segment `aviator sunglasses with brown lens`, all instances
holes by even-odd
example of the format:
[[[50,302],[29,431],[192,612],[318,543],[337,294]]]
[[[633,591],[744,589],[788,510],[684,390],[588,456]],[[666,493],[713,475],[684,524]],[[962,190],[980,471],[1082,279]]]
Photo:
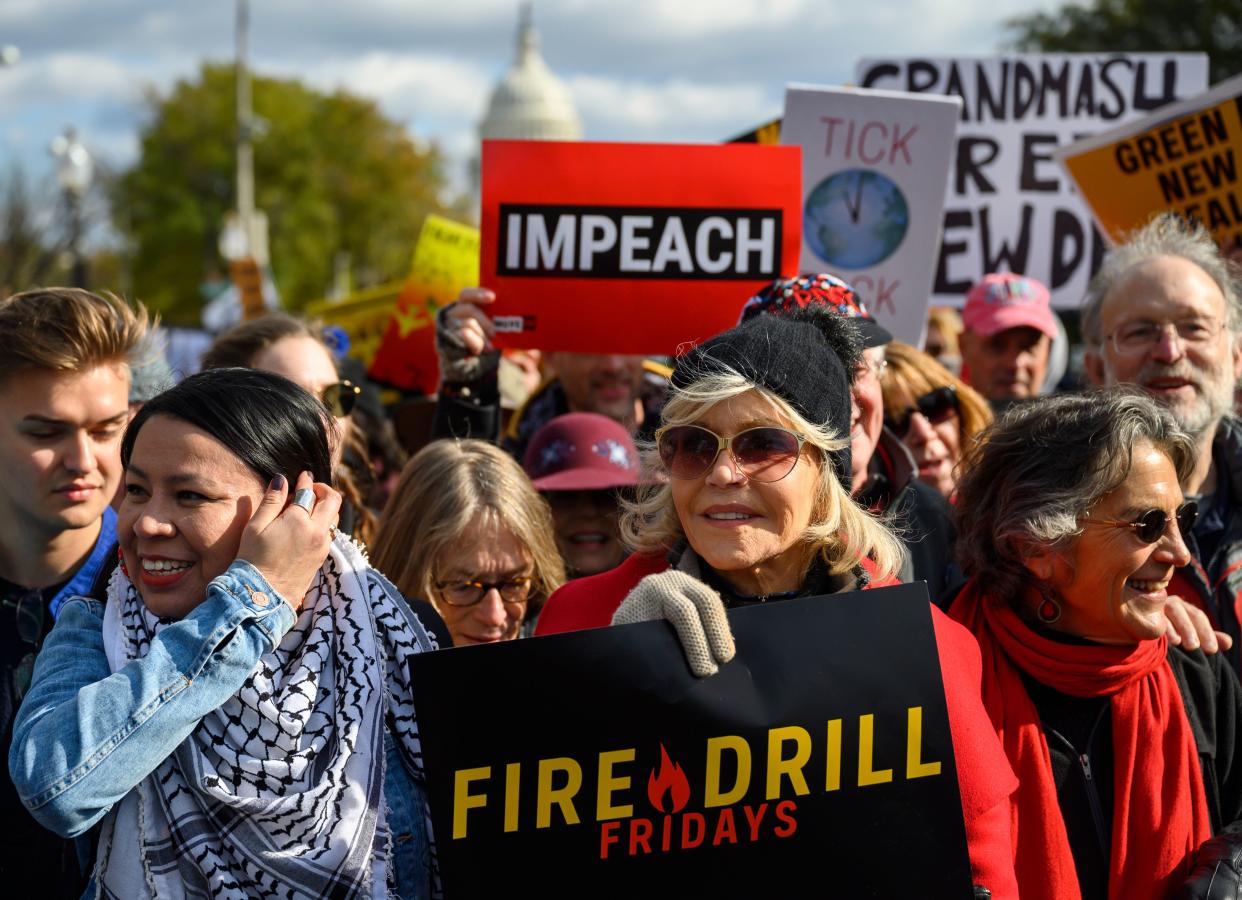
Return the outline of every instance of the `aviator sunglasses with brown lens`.
[[[722,437],[708,429],[697,425],[680,425],[661,428],[656,434],[656,442],[661,462],[672,477],[681,480],[692,480],[702,476],[712,469],[721,451],[727,451],[738,470],[751,480],[762,483],[777,482],[788,476],[795,467],[806,436],[781,427],[763,426],[747,429],[731,437]]]
[[[348,416],[354,408],[361,393],[361,388],[348,380],[344,380],[325,386],[321,392],[321,399],[333,416],[339,418]]]

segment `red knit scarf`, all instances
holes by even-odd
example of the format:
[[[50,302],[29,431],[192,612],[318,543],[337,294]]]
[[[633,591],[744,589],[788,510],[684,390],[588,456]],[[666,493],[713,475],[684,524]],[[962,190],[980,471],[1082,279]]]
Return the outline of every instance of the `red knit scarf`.
[[[1076,697],[1110,697],[1114,764],[1114,801],[1109,882],[1109,900],[1163,900],[1186,874],[1196,849],[1212,834],[1196,745],[1172,670],[1166,661],[1167,638],[1144,641],[1132,647],[1070,645],[1046,639],[1028,628],[1006,603],[992,597],[973,579],[954,602],[950,614],[972,631],[980,646],[983,663],[982,698],[1021,785],[1010,798],[1016,874],[1023,900],[1081,900],[1078,879],[1056,793],[1047,741],[1036,709],[1025,688],[1019,669],[1057,691]]]

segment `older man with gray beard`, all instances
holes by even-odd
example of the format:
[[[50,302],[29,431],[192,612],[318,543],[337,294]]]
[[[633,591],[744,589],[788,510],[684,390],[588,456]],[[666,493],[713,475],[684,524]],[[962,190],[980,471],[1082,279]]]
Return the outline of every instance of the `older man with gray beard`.
[[[1082,327],[1088,346],[1085,361],[1088,376],[1099,386],[1133,383],[1170,408],[1182,427],[1196,437],[1199,450],[1198,464],[1182,491],[1199,505],[1199,516],[1191,534],[1183,535],[1194,559],[1178,571],[1167,590],[1204,609],[1216,627],[1233,637],[1232,663],[1238,668],[1242,609],[1242,425],[1231,414],[1235,384],[1242,373],[1242,346],[1239,341],[1242,310],[1233,274],[1207,231],[1172,214],[1158,216],[1106,256],[1083,306]]]

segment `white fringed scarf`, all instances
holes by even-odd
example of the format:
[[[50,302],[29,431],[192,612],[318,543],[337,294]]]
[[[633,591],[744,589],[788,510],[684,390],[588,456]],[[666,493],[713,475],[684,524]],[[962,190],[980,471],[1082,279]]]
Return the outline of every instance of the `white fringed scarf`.
[[[338,534],[295,622],[276,650],[263,656],[237,694],[205,717],[183,743],[115,807],[103,824],[96,870],[101,896],[130,899],[142,891],[158,898],[360,898],[387,897],[389,837],[384,810],[384,733],[386,726],[419,772],[422,762],[407,665],[410,656],[436,646],[395,589],[371,567],[358,545]],[[118,568],[110,584],[102,635],[113,672],[148,653],[153,638],[163,626],[149,613],[128,578]]]

